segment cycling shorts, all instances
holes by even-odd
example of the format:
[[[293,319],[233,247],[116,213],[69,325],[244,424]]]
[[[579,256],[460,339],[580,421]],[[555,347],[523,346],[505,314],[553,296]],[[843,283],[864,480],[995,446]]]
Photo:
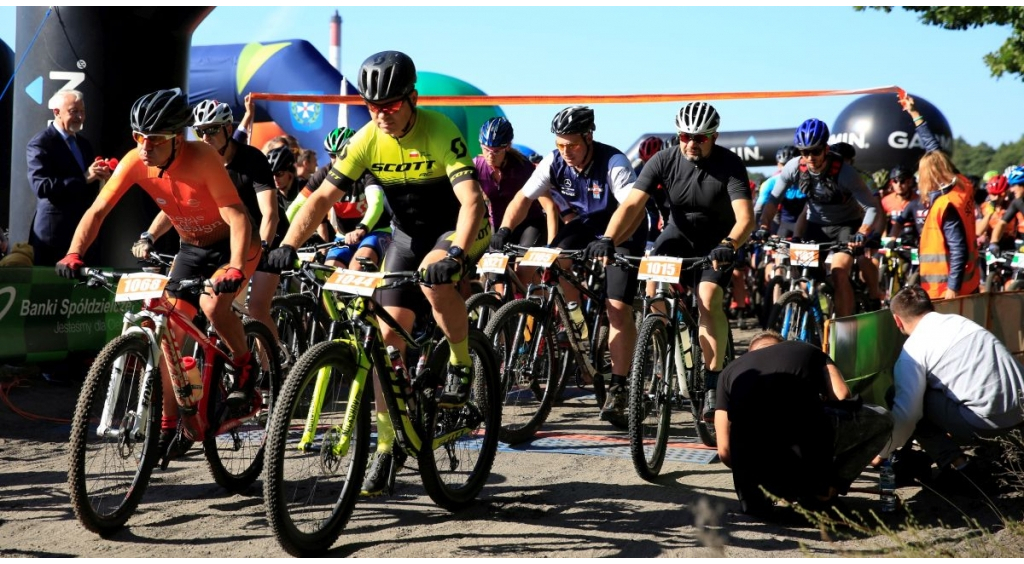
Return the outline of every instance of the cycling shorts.
[[[450,248],[455,237],[455,231],[445,232],[435,239],[419,237],[414,238],[396,228],[392,240],[385,252],[381,270],[387,272],[415,271],[422,268],[424,259],[432,250],[442,250],[446,251]],[[410,285],[399,288],[378,291],[375,297],[381,305],[417,310],[425,298],[421,290]],[[492,232],[489,218],[483,217],[476,235],[469,249],[464,249],[463,279],[488,249]]]
[[[804,241],[814,241],[818,243],[849,243],[862,225],[858,222],[834,225],[826,225],[809,222],[807,224],[804,237]],[[840,251],[849,254],[853,254],[850,250]]]
[[[385,231],[373,231],[363,238],[359,243],[331,248],[326,256],[326,261],[340,261],[351,268],[350,262],[358,249],[367,248],[371,248],[376,255],[378,263],[384,255],[385,251],[392,241],[392,233]]]
[[[617,266],[609,266],[606,270],[606,280],[607,298],[632,305],[637,289],[637,271],[633,269],[627,269]],[[592,226],[577,219],[561,227],[551,246],[561,248],[565,250],[581,250],[586,248],[589,244],[603,235],[603,231],[599,232]],[[636,233],[631,239],[616,247],[615,251],[620,254],[634,256],[642,255],[646,244],[646,229],[637,229],[638,237]]]
[[[705,257],[718,245],[719,241],[710,241],[705,238],[701,239],[692,239],[683,234],[674,223],[669,223],[655,242],[651,252],[651,256],[668,256],[684,258]],[[697,281],[713,283],[724,289],[729,285],[733,268],[729,267],[716,271],[709,266],[698,272],[694,271],[693,278],[688,281],[684,278],[683,283],[688,285],[692,288]]]
[[[170,280],[165,291],[170,297],[187,302],[198,309],[200,296],[190,291],[180,291],[178,281],[201,277],[205,279],[214,278],[224,272],[229,266],[231,254],[230,239],[224,239],[203,247],[184,242],[180,243],[180,248],[172,263],[169,276]],[[244,285],[256,270],[262,255],[261,246],[257,243],[250,245],[243,271],[245,278]]]

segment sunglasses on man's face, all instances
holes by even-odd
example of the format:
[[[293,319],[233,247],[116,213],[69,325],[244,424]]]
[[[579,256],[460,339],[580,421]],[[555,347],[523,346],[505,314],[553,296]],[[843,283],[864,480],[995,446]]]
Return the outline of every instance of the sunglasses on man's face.
[[[824,146],[811,149],[803,149],[799,150],[799,154],[804,157],[810,157],[808,156],[816,157],[822,155],[825,150]]]
[[[223,127],[222,125],[212,125],[214,126],[201,127],[197,127],[193,128],[196,135],[201,138],[207,136],[213,136],[219,134]]]
[[[167,143],[173,139],[176,135],[175,133],[154,133],[146,134],[137,131],[133,131],[132,136],[136,143],[141,145],[148,142],[152,147],[160,146]]]
[[[697,144],[702,144],[708,141],[711,137],[707,135],[702,134],[692,135],[685,133],[680,133],[679,136],[680,143],[685,144],[691,142],[691,141]]]
[[[404,102],[404,99],[394,101],[382,104],[377,104],[367,101],[366,104],[369,110],[374,113],[382,113],[386,115],[390,115],[398,112],[401,108]]]

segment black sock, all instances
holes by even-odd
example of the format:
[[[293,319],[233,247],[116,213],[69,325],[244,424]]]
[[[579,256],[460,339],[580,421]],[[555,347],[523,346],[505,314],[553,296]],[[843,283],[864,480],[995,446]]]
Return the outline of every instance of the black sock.
[[[627,383],[627,377],[619,375],[612,374],[611,379],[611,386],[620,386],[625,387]]]
[[[713,371],[707,370],[705,373],[705,390],[716,390],[717,388],[718,378],[721,371]]]

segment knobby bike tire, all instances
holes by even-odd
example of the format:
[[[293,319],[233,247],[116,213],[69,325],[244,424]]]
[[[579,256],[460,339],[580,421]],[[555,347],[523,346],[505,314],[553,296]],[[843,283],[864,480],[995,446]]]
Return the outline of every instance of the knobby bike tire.
[[[300,295],[280,296],[272,298],[271,307],[271,318],[275,323],[279,336],[279,342],[287,351],[292,362],[303,354],[308,347],[309,343],[306,328],[306,321],[304,312],[298,307]]]
[[[548,319],[542,306],[528,298],[510,302],[501,307],[492,317],[484,333],[489,342],[493,344],[495,356],[499,366],[500,382],[499,398],[502,403],[502,424],[499,435],[501,441],[510,444],[517,444],[531,439],[544,423],[549,415],[559,390],[558,357],[556,356],[554,326]],[[535,336],[539,341],[532,341]]]
[[[469,317],[470,326],[480,330],[484,331],[492,318],[503,305],[498,295],[492,292],[485,292],[472,295],[466,301],[466,306]]]
[[[779,300],[773,307],[772,313],[769,318],[768,329],[778,332],[787,340],[799,340],[802,319],[807,315],[808,329],[811,333],[805,341],[816,346],[820,346],[823,333],[822,327],[814,317],[809,299],[799,290],[793,290],[782,295]],[[787,332],[783,332],[784,321],[788,316],[790,320],[790,325]]]
[[[136,410],[146,368],[151,352],[149,337],[141,333],[127,333],[116,338],[103,347],[94,361],[83,384],[76,406],[70,432],[68,482],[73,512],[85,528],[106,537],[121,529],[137,508],[148,486],[151,473],[159,458],[158,445],[162,407],[162,387],[158,371],[149,383],[149,415],[144,436],[134,437],[124,431],[126,426],[134,426],[138,417]],[[121,430],[117,438],[102,438],[97,435],[97,428],[117,365],[121,375],[118,398],[111,420],[112,427]],[[115,464],[115,468],[99,467],[103,464]]]
[[[704,421],[703,416],[706,386],[705,387],[706,367],[703,357],[703,353],[700,347],[699,330],[695,327],[687,329],[691,331],[690,336],[693,349],[692,359],[693,367],[687,380],[690,397],[690,407],[697,436],[706,447],[717,447],[717,440],[714,425]]]
[[[242,421],[240,425],[221,434],[217,434],[219,422],[234,417],[225,403],[227,392],[222,378],[223,366],[214,372],[217,376],[207,392],[214,394],[207,403],[209,428],[203,442],[205,454],[211,474],[217,484],[234,493],[244,492],[259,476],[263,468],[266,428],[283,379],[280,372],[278,344],[267,327],[255,319],[247,318],[242,322],[248,348],[259,370],[249,376],[256,378],[252,393],[262,395],[263,407],[255,416]],[[248,404],[243,410],[249,410]]]
[[[445,409],[437,406],[436,399],[441,395],[435,392],[425,406],[423,427],[428,430],[424,442],[463,429],[471,430],[468,434],[443,443],[435,450],[425,443],[418,455],[418,465],[424,487],[430,497],[437,505],[450,511],[456,511],[472,504],[489,477],[498,445],[501,422],[501,400],[499,396],[500,384],[497,365],[490,343],[482,332],[470,328],[469,346],[473,362],[474,381],[470,399],[464,407],[456,409]],[[438,377],[438,385],[443,384],[443,377],[446,373],[449,355],[449,343],[442,341],[437,345],[429,362],[429,369]]]
[[[350,345],[340,342],[325,342],[313,346],[297,360],[281,390],[276,407],[271,417],[265,456],[266,472],[263,485],[265,510],[274,535],[285,551],[294,556],[314,556],[323,554],[336,542],[350,518],[359,495],[367,464],[371,431],[370,418],[371,390],[364,389],[360,395],[349,450],[339,457],[331,447],[338,443],[349,404],[351,385],[356,372],[356,353]],[[305,448],[299,449],[308,415],[317,407],[320,415],[311,443]],[[319,397],[317,385],[322,370],[326,371],[319,389],[323,395]],[[368,388],[371,376],[367,375]]]
[[[632,462],[637,473],[643,480],[652,481],[659,475],[665,458],[670,430],[671,404],[676,378],[674,372],[675,364],[668,352],[668,341],[665,319],[659,316],[649,316],[643,323],[639,332],[633,355],[629,380],[628,413],[628,431]]]

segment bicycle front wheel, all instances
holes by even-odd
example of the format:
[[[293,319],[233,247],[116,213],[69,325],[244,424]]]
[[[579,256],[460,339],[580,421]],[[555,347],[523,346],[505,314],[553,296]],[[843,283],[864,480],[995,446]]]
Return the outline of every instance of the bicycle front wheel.
[[[495,314],[503,305],[498,295],[492,292],[476,293],[466,300],[466,305],[469,318],[470,326],[478,329],[484,331]]]
[[[501,424],[501,400],[499,396],[500,385],[497,366],[488,339],[480,332],[471,328],[469,335],[469,346],[473,364],[474,380],[470,399],[463,408],[451,409],[439,408],[436,403],[437,394],[433,394],[425,412],[424,428],[428,431],[424,441],[433,441],[433,446],[424,443],[418,455],[419,470],[426,492],[436,504],[451,511],[462,509],[474,501],[488,479],[497,449]],[[449,355],[449,346],[446,340],[437,344],[428,366],[434,375],[446,374]]]
[[[801,340],[820,347],[822,336],[822,328],[815,318],[810,301],[800,290],[793,290],[782,295],[774,307],[768,323],[768,328],[781,334],[785,340]]]
[[[308,340],[305,321],[302,310],[297,307],[300,302],[298,299],[304,296],[294,295],[296,296],[278,296],[273,298],[271,305],[271,316],[278,331],[280,344],[287,352],[292,362],[304,353],[308,346]]]
[[[357,366],[353,347],[342,342],[323,342],[309,349],[296,363],[283,387],[268,429],[264,499],[267,516],[275,536],[285,551],[294,556],[314,556],[325,552],[336,542],[349,519],[359,495],[369,453],[370,431],[370,402],[357,400],[373,396],[361,391],[353,406],[352,386]],[[342,433],[347,417],[353,417],[350,436]]]
[[[145,375],[151,352],[149,338],[141,333],[128,333],[115,338],[101,350],[90,369],[77,402],[70,432],[68,485],[74,513],[85,528],[106,537],[121,529],[137,508],[148,485],[151,473],[160,455],[158,448],[162,399],[162,390],[159,372],[147,381]],[[149,398],[143,413],[139,413],[140,395]],[[108,394],[112,394],[108,413],[104,419],[104,409],[107,405]]]
[[[492,318],[485,332],[486,336],[493,345],[499,366],[501,385],[499,395],[502,401],[502,425],[499,435],[501,441],[511,444],[517,444],[531,439],[546,420],[558,393],[559,375],[551,324],[545,324],[542,306],[530,300],[524,299],[511,302],[500,308]]]
[[[674,363],[670,361],[665,320],[657,316],[652,316],[643,321],[633,356],[629,381],[628,428],[631,456],[634,467],[642,479],[652,481],[658,476],[666,455],[670,424],[672,388],[675,384]]]
[[[218,433],[220,422],[236,417],[224,403],[227,393],[221,381],[212,383],[210,392],[214,394],[208,401],[208,420],[210,427],[203,442],[205,455],[212,475],[217,484],[234,493],[241,493],[254,483],[262,470],[267,424],[283,378],[280,373],[278,345],[267,327],[255,319],[245,319],[243,324],[247,345],[255,363],[250,378],[255,378],[251,402],[255,402],[257,394],[262,399],[262,406],[258,411],[242,418],[238,424]],[[250,410],[251,405],[247,405],[243,410]]]

